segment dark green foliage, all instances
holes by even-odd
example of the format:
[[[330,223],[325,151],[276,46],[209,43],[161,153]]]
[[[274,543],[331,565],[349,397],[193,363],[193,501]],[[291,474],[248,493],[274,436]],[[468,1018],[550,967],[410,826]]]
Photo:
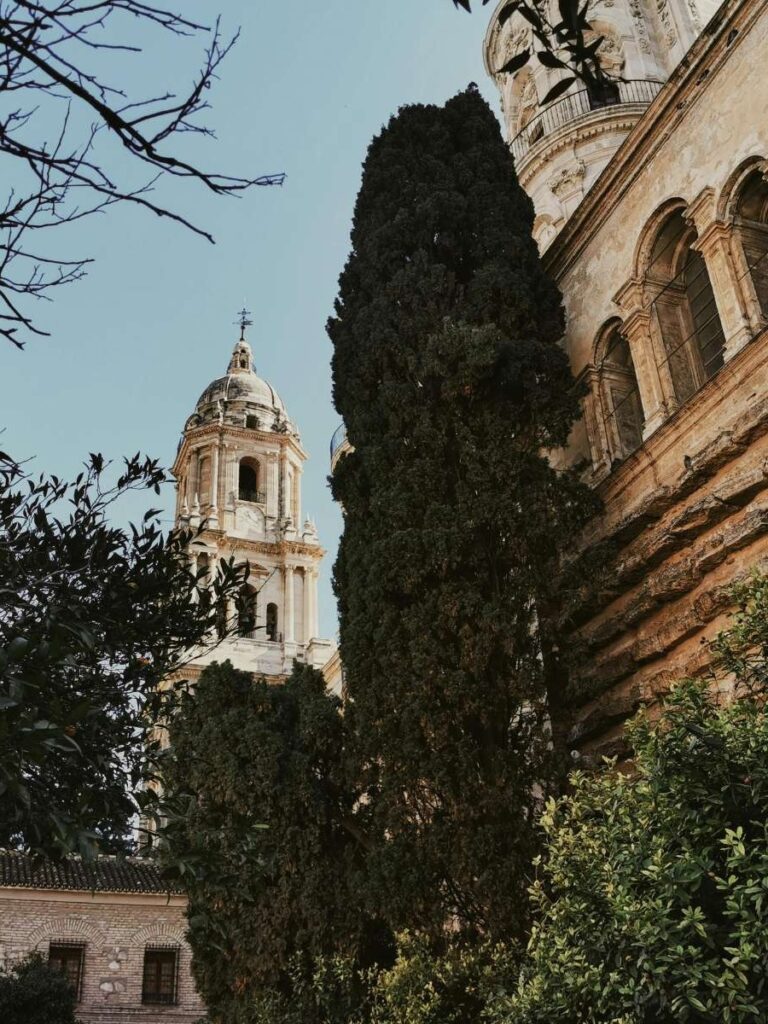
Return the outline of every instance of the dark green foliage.
[[[314,977],[322,958],[342,957],[360,969],[386,954],[387,936],[363,915],[349,881],[357,875],[360,848],[352,821],[354,799],[342,784],[343,726],[339,699],[325,693],[323,675],[307,666],[297,666],[285,685],[258,682],[227,664],[211,666],[201,676],[193,695],[185,698],[171,728],[171,747],[165,771],[172,805],[177,809],[165,834],[190,895],[189,931],[197,983],[214,1020],[223,1024],[257,1021],[342,1021],[357,995],[340,983],[324,984],[325,1002],[334,1008],[332,1017],[319,1005]]]
[[[541,101],[542,106],[555,100],[570,88],[577,79],[596,97],[604,100],[615,97],[615,84],[601,66],[598,51],[604,37],[590,37],[590,4],[581,0],[558,0],[556,10],[550,0],[509,0],[499,8],[495,16],[497,23],[502,26],[517,13],[529,23],[535,43],[511,57],[497,72],[513,74],[528,63],[534,55],[545,68],[566,72],[564,76],[557,81]],[[453,0],[454,6],[471,12],[471,0]],[[482,0],[483,7],[490,1]]]
[[[0,971],[0,1020],[5,1024],[76,1024],[75,1011],[75,997],[67,980],[61,972],[49,966],[39,954],[35,954],[6,971]]]
[[[368,859],[371,906],[393,925],[440,934],[448,920],[498,936],[518,935],[525,928],[528,867],[536,845],[534,821],[540,790],[552,773],[545,723],[552,715],[558,736],[563,679],[553,654],[554,581],[560,548],[594,507],[588,492],[571,475],[554,472],[541,451],[565,444],[579,401],[559,339],[564,325],[558,292],[542,271],[532,233],[533,206],[516,181],[513,164],[492,112],[472,86],[443,107],[405,107],[370,146],[355,212],[350,258],[341,278],[335,316],[331,321],[335,399],[355,451],[340,461],[333,488],[345,509],[345,528],[335,572],[341,619],[341,649],[350,701],[347,711],[354,767],[367,798],[356,815],[372,846]]]
[[[124,850],[138,787],[151,770],[151,751],[146,742],[153,723],[172,700],[172,690],[159,695],[156,688],[213,628],[215,597],[238,586],[237,574],[227,565],[210,590],[199,591],[183,554],[187,536],[162,534],[156,512],[148,512],[139,526],[121,530],[108,521],[116,502],[132,489],[157,492],[167,477],[154,461],[133,457],[113,484],[101,455],[92,455],[85,470],[72,483],[53,477],[30,480],[10,458],[0,453],[0,804],[0,846],[31,848],[52,856],[67,852],[92,853],[94,843],[104,852]]]

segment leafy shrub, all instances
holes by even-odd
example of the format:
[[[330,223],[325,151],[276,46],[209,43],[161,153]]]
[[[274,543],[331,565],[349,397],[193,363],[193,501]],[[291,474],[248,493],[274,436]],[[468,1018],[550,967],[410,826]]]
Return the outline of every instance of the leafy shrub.
[[[5,1024],[77,1024],[74,1013],[75,997],[65,976],[59,971],[49,966],[37,952],[9,969],[0,972],[0,1020]]]
[[[685,681],[671,693],[657,725],[641,714],[628,731],[636,753],[634,775],[610,770],[591,777],[575,773],[569,796],[549,803],[543,822],[548,848],[532,893],[538,915],[517,992],[505,1001],[495,1019],[506,1024],[661,1024],[668,1022],[751,1024],[768,1019],[768,719],[762,698],[754,694],[720,707],[705,683]],[[741,640],[750,631],[747,610],[719,644],[734,655]]]

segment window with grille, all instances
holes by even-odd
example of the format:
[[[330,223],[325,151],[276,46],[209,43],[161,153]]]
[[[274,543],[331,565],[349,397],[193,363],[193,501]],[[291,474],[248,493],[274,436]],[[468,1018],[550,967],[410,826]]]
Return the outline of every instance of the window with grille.
[[[85,945],[80,943],[52,942],[49,947],[49,962],[50,966],[62,972],[68,980],[78,1002],[81,1000],[84,965]]]
[[[178,947],[146,947],[144,957],[142,996],[142,1003],[151,1004],[171,1005],[177,1003],[177,989]]]

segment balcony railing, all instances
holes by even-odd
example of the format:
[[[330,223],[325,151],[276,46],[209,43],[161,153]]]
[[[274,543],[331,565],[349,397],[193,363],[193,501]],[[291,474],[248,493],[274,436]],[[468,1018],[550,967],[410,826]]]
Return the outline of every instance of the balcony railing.
[[[547,106],[518,132],[510,142],[510,147],[516,160],[522,159],[535,143],[567,124],[583,116],[608,107],[635,104],[650,104],[662,87],[663,83],[655,80],[630,80],[616,83],[616,91],[607,97],[596,97],[586,89],[567,94],[561,99]]]
[[[330,445],[330,456],[332,462],[335,455],[347,440],[346,426],[342,423],[335,431],[332,437]]]
[[[247,489],[241,489],[238,496],[241,501],[263,505],[266,503],[266,496],[265,492]]]

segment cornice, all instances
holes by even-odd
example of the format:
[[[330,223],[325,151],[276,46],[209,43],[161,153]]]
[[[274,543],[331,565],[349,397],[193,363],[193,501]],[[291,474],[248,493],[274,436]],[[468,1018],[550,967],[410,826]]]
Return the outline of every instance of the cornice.
[[[658,94],[647,108],[542,257],[545,267],[558,281],[569,268],[591,240],[655,153],[665,142],[676,125],[704,95],[715,74],[738,48],[750,28],[767,6],[768,0],[725,0]]]
[[[623,131],[628,133],[632,130],[642,116],[648,105],[639,103],[625,103],[584,114],[570,121],[536,143],[519,163],[517,170],[519,182],[525,188],[546,165],[561,151],[574,149],[574,141],[577,145],[601,135]]]
[[[182,442],[176,454],[171,470],[174,476],[178,478],[177,468],[185,459],[189,450],[198,447],[198,442],[202,443],[216,436],[225,442],[232,440],[237,442],[271,444],[279,449],[292,448],[302,461],[306,461],[309,456],[299,441],[293,435],[249,429],[221,423],[212,423],[193,428],[182,435]]]
[[[250,551],[256,553],[276,556],[297,555],[310,558],[315,561],[320,562],[326,554],[326,550],[318,545],[308,544],[300,541],[282,540],[274,542],[253,540],[235,537],[223,531],[204,530],[195,539],[215,545],[218,550],[232,549],[239,551]]]

